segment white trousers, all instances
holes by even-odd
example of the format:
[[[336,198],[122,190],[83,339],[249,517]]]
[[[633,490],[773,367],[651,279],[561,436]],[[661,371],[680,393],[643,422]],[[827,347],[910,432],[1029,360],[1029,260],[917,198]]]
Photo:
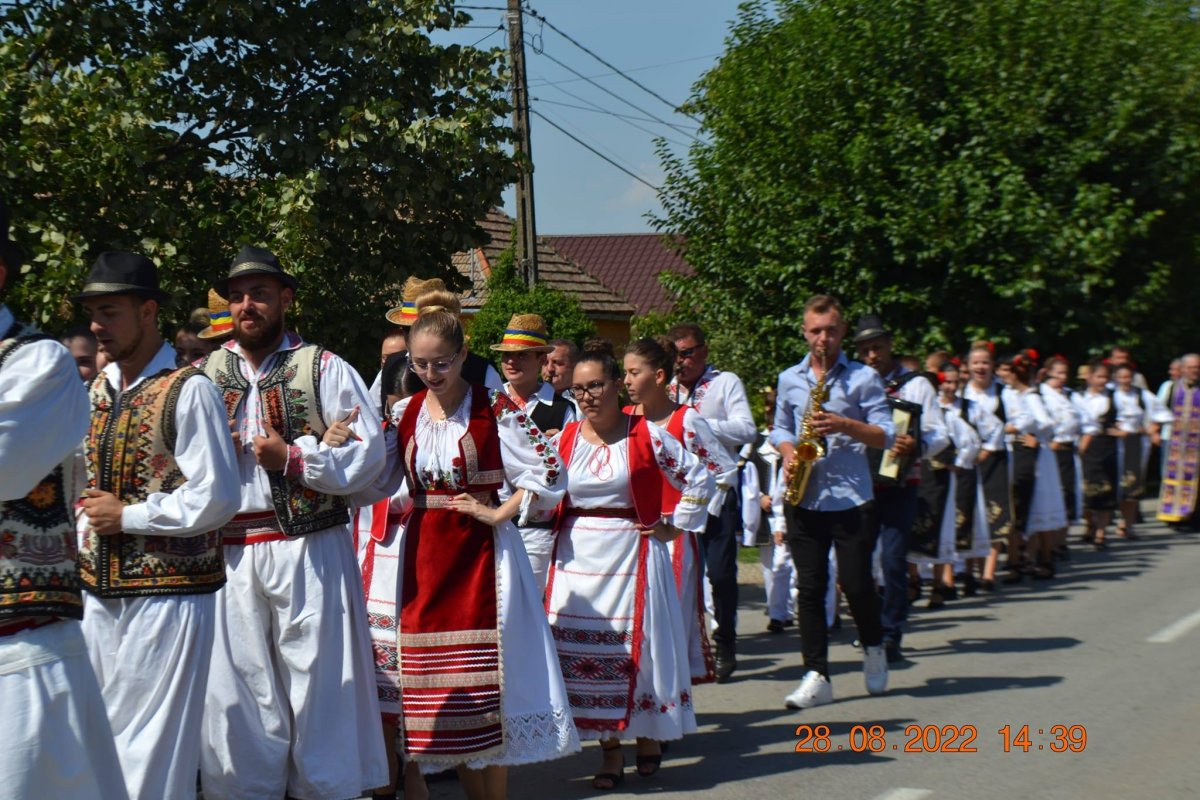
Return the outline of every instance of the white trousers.
[[[767,612],[770,619],[782,622],[794,620],[795,616],[797,587],[795,571],[788,546],[784,544],[772,544],[759,546],[760,564],[762,568],[766,598]]]
[[[89,656],[101,690],[130,800],[193,800],[196,796],[196,777],[199,761],[201,727],[215,620],[215,594],[100,599],[84,592],[85,610],[82,628]]]
[[[554,543],[554,530],[526,527],[517,529],[522,541],[536,581],[536,587],[542,595],[545,592]]]
[[[347,525],[288,540],[224,546],[228,583],[217,595],[216,635],[207,694],[200,761],[205,800],[263,800],[288,796],[305,800],[345,800],[387,783],[388,773],[361,578]]]
[[[0,638],[0,718],[4,725],[4,744],[0,749],[0,794],[7,798],[70,798],[81,800],[127,800],[128,796],[96,677],[89,661],[78,621],[67,620]]]

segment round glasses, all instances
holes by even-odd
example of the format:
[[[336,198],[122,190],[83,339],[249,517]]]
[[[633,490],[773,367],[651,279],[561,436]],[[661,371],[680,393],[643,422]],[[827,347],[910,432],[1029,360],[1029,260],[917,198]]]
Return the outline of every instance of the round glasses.
[[[423,361],[416,361],[409,357],[407,362],[409,367],[413,372],[422,373],[426,373],[431,370],[438,374],[445,374],[449,372],[459,355],[457,353],[447,359],[439,359],[427,362]]]

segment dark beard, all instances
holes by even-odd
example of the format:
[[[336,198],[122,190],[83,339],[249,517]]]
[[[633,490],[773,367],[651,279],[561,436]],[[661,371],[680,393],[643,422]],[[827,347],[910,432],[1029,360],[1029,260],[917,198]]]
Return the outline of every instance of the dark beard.
[[[270,323],[264,318],[257,332],[247,333],[238,326],[234,331],[234,338],[239,346],[244,350],[252,352],[260,351],[275,343],[283,333],[283,321],[282,316]]]
[[[98,347],[98,352],[103,352],[110,362],[119,364],[129,359],[138,351],[145,336],[140,329],[133,340],[126,346],[118,351],[108,351]]]

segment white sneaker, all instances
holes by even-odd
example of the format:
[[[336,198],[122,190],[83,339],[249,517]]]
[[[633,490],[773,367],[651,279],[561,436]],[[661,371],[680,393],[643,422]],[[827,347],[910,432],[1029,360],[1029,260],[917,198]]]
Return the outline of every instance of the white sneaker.
[[[881,695],[886,693],[888,684],[888,667],[885,649],[883,645],[877,645],[864,648],[863,670],[865,687],[870,695]]]
[[[785,698],[785,707],[792,709],[803,709],[828,704],[833,701],[832,686],[826,678],[817,672],[809,670],[805,675],[798,687]]]

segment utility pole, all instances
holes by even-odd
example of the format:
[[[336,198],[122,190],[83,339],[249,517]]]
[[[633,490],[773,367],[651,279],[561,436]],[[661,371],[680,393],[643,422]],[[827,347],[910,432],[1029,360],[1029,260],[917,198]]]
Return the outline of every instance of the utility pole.
[[[516,251],[517,267],[529,287],[533,287],[538,278],[536,229],[534,208],[533,165],[529,118],[529,105],[521,4],[521,0],[508,0],[507,11],[510,56],[513,86],[513,128],[517,139],[516,148],[520,172],[516,186],[516,211],[517,233]]]

